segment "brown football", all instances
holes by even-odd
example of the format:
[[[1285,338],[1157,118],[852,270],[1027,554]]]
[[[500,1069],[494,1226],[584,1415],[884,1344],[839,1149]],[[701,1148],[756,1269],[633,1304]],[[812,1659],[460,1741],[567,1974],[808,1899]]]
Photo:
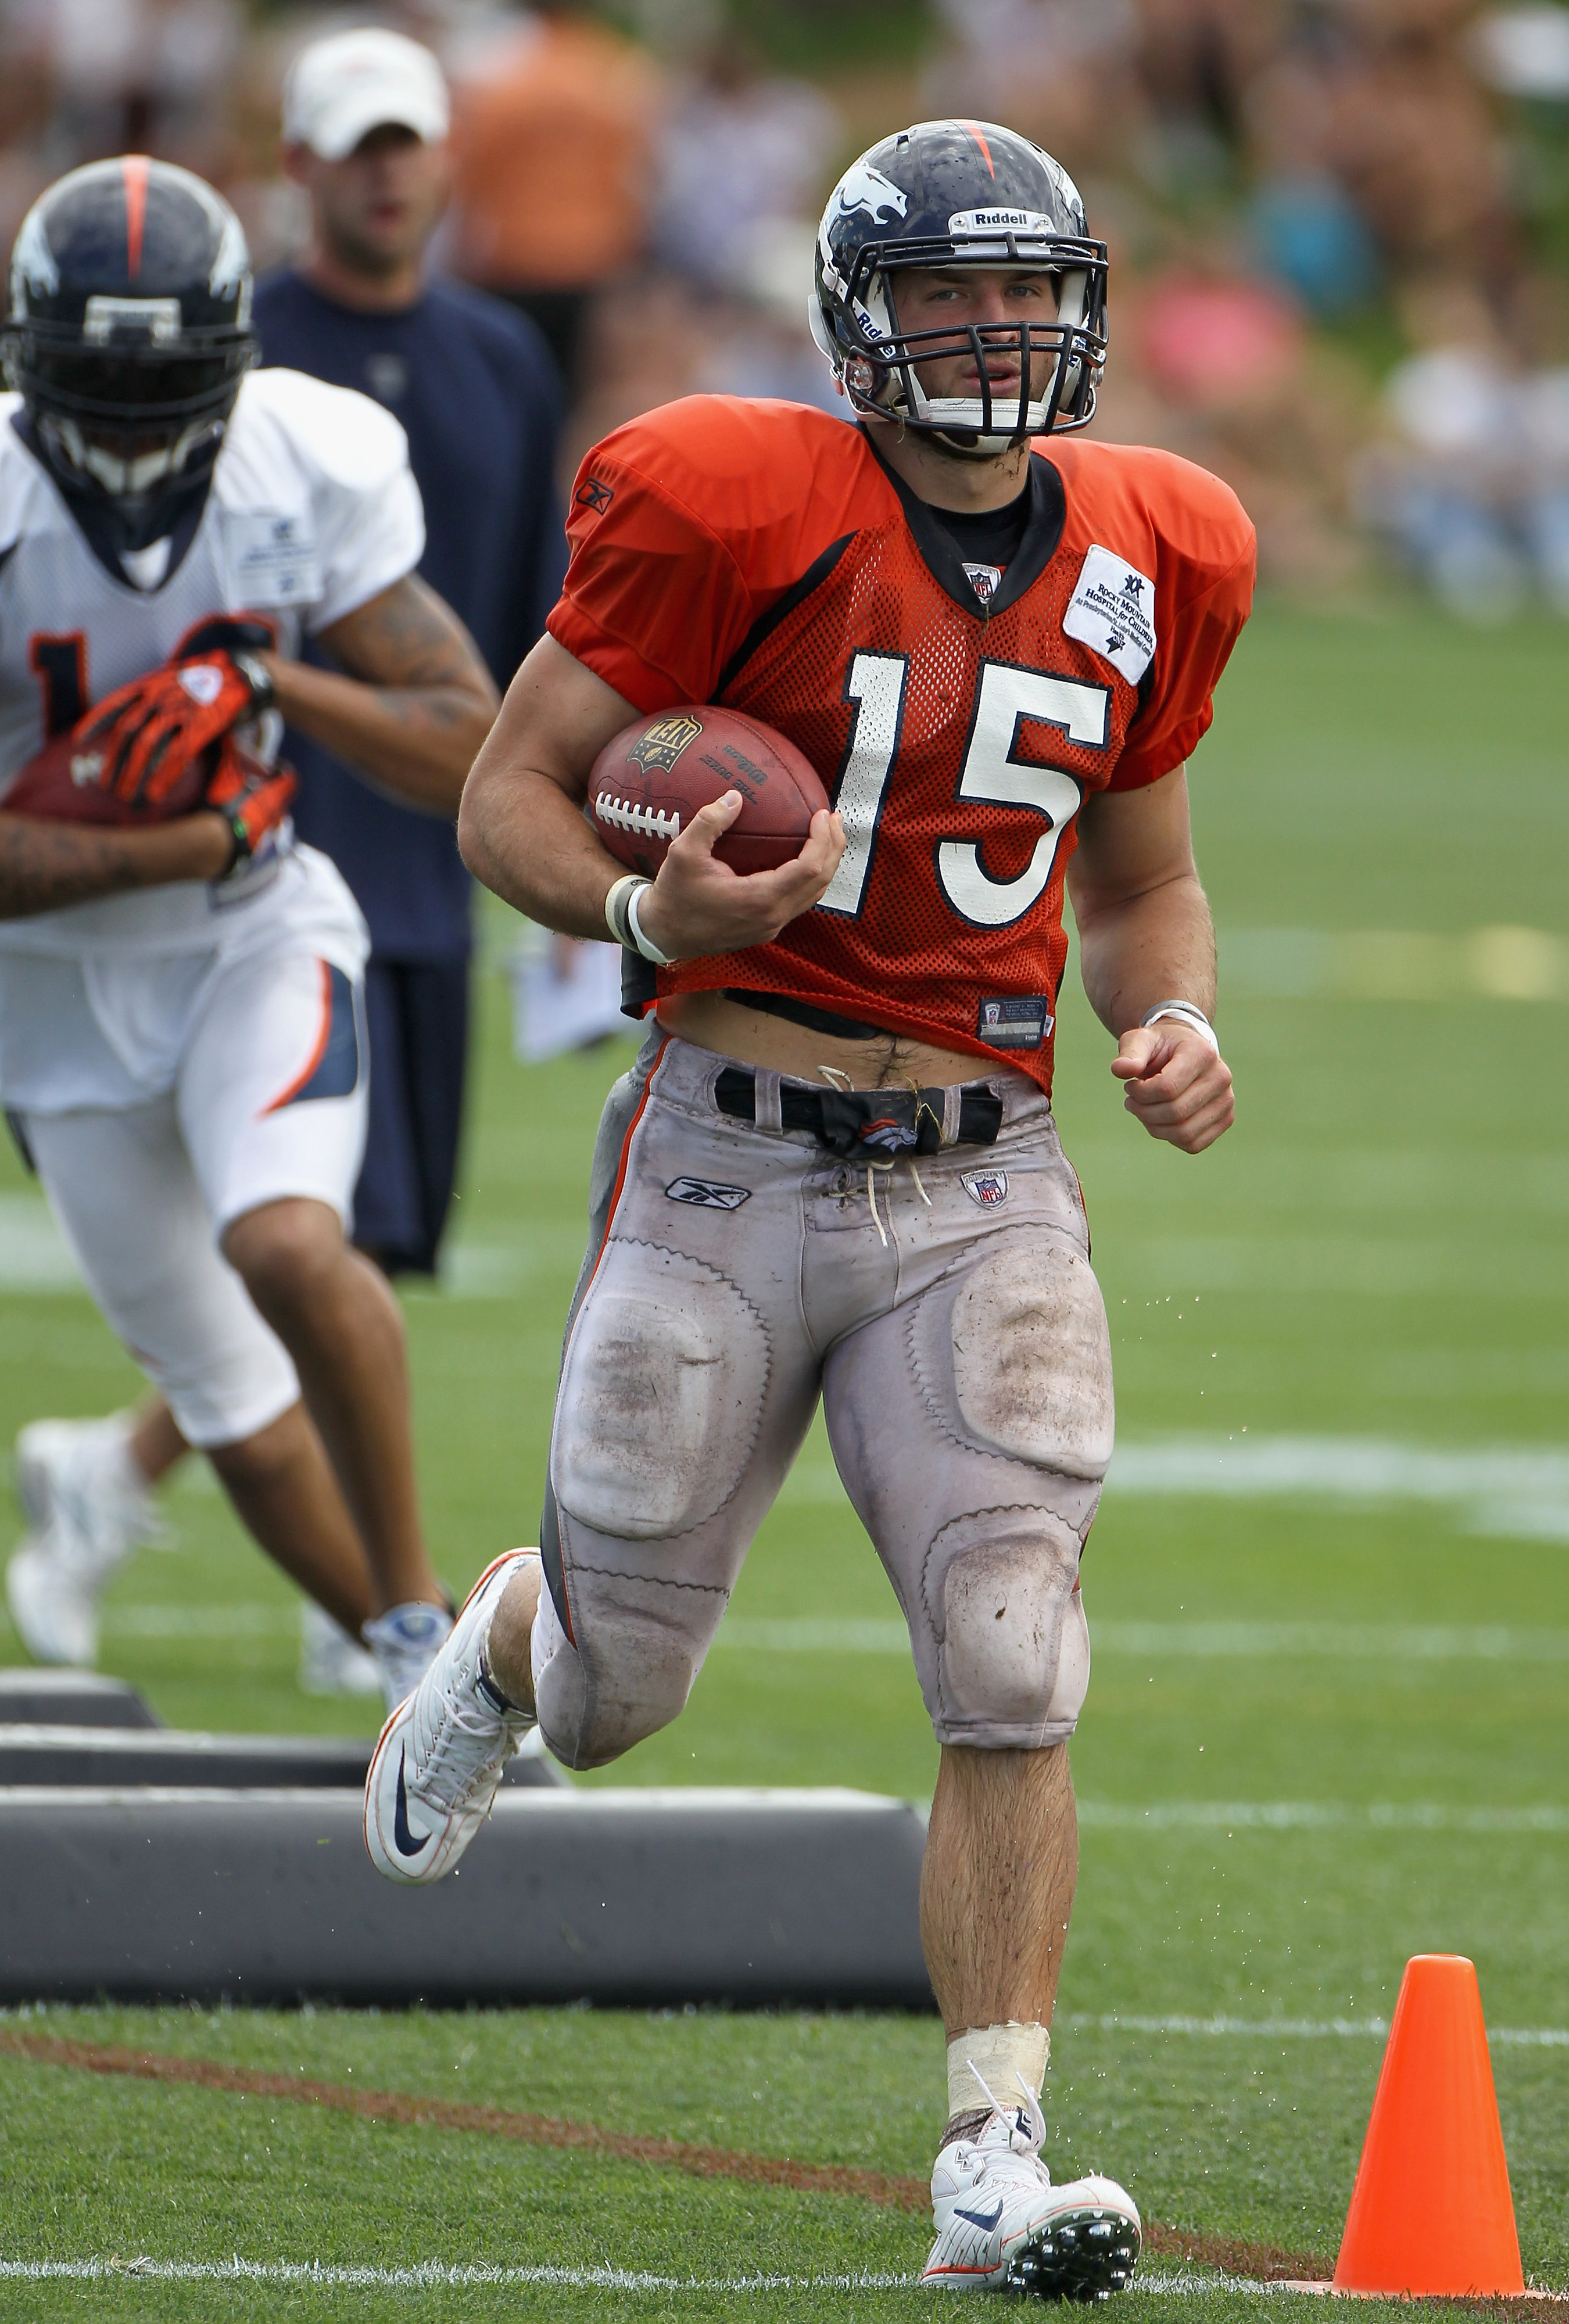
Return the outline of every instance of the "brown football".
[[[771,728],[735,710],[710,706],[684,706],[641,719],[615,736],[598,755],[590,778],[586,808],[606,850],[631,870],[655,877],[672,840],[688,828],[696,811],[734,789],[745,801],[741,815],[715,845],[715,856],[742,875],[773,869],[795,859],[808,837],[813,814],[829,804],[817,771],[794,744]]]
[[[51,740],[20,769],[10,787],[0,793],[0,807],[5,811],[84,825],[143,827],[187,814],[200,807],[217,755],[217,746],[213,745],[188,768],[171,791],[153,807],[137,807],[120,800],[100,787],[101,752],[77,741],[69,731]]]

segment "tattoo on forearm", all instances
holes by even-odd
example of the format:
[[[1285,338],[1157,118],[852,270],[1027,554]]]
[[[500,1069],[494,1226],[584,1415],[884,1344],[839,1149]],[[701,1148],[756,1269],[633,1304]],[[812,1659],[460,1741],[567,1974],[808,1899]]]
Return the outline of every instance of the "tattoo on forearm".
[[[350,672],[383,688],[407,690],[451,687],[465,695],[489,691],[489,682],[471,640],[455,615],[418,576],[410,576],[338,625],[334,641]]]
[[[390,716],[406,724],[415,724],[425,719],[449,729],[459,725],[474,715],[474,702],[470,693],[455,696],[451,691],[430,688],[373,688],[376,701]]]
[[[24,918],[104,896],[197,874],[162,870],[156,881],[148,877],[151,868],[145,849],[137,845],[138,835],[85,830],[64,824],[0,815],[0,920]]]

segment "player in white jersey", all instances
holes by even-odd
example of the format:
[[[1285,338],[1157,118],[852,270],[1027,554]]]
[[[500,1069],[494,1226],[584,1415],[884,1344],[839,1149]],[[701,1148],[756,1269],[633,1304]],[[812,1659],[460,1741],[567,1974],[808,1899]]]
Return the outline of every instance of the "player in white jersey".
[[[341,1626],[372,1644],[391,1700],[406,1691],[450,1623],[419,1527],[401,1314],[383,1279],[345,1240],[365,1127],[363,920],[332,864],[291,839],[288,781],[271,766],[286,717],[404,802],[450,816],[496,702],[490,678],[460,623],[416,576],[424,523],[401,428],[371,401],[286,371],[253,372],[249,264],[238,220],[209,187],[185,171],[134,156],[78,169],[45,193],[23,223],[13,257],[0,412],[0,1097],[102,1313],[157,1387],[185,1440],[207,1452],[251,1532]],[[58,1502],[7,1572],[12,1611],[32,1651],[50,1660],[91,1660],[106,1552],[91,1522]],[[106,1492],[130,1506],[157,1463],[123,1430],[103,1448]],[[304,637],[319,640],[337,668],[299,662]]]

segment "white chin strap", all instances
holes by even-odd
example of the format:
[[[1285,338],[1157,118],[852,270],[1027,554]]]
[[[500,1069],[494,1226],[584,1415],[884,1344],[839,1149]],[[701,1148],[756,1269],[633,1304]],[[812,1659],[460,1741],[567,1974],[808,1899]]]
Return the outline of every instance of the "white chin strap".
[[[209,432],[213,422],[207,419],[193,421],[171,444],[136,456],[126,457],[114,454],[85,435],[76,420],[51,414],[45,423],[69,463],[79,472],[93,478],[112,498],[133,498],[146,493],[158,484],[181,472],[192,450]]]
[[[955,447],[982,456],[992,456],[1009,448],[1021,428],[1039,432],[1046,426],[1048,402],[1024,403],[1021,418],[1018,399],[992,398],[989,431],[985,429],[986,409],[980,399],[929,399],[921,394],[918,383],[913,381],[912,416],[947,434],[964,434],[975,437],[975,444]]]

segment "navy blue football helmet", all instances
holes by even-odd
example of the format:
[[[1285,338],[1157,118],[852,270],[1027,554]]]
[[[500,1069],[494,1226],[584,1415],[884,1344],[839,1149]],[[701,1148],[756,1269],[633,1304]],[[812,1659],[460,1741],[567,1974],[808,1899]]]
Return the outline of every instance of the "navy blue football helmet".
[[[856,410],[940,437],[955,450],[987,457],[1029,437],[1081,427],[1092,418],[1106,350],[1106,244],[1088,236],[1083,202],[1071,179],[1053,158],[1019,134],[992,124],[951,120],[918,124],[873,146],[846,171],[830,198],[819,229],[809,318],[815,337]],[[909,330],[900,324],[897,285],[900,271],[956,266],[1038,269],[1055,280],[1058,309],[1056,320]],[[966,399],[928,397],[916,376],[916,364],[974,349],[980,373],[980,395]],[[1019,355],[1019,393],[993,397],[983,349],[988,346]],[[1039,400],[1030,401],[1031,371],[1044,353],[1053,360],[1049,383]]]
[[[23,221],[13,252],[3,350],[6,381],[23,398],[36,444],[62,485],[72,493],[111,503],[124,514],[192,486],[212,468],[245,372],[255,359],[258,346],[251,327],[252,275],[243,228],[230,206],[197,175],[170,164],[134,154],[86,165],[67,174],[40,197]]]

